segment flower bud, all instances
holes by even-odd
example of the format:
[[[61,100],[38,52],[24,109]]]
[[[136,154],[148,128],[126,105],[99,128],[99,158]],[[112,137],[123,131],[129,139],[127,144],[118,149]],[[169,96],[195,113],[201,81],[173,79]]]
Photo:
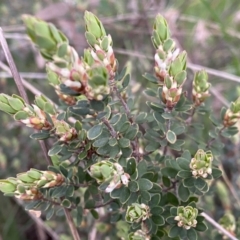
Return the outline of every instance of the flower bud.
[[[233,214],[229,212],[227,212],[223,217],[219,219],[219,224],[225,229],[233,235],[235,235],[236,226],[236,222],[235,218]],[[228,238],[223,238],[226,239]]]
[[[56,55],[59,50],[57,49],[64,43],[68,43],[68,41],[66,37],[63,33],[58,30],[57,30],[55,26],[49,23],[43,21],[32,16],[28,15],[23,15],[23,20],[25,25],[27,29],[27,33],[33,42],[38,46],[43,57],[48,60],[52,59],[54,55]]]
[[[86,11],[85,12],[84,17],[86,29],[86,32],[90,35],[86,37],[90,45],[93,43],[93,40],[90,40],[90,36],[93,39],[97,39],[95,40],[101,39],[106,36],[106,33],[104,28],[101,22],[93,13]],[[94,47],[93,45],[92,47]]]
[[[65,142],[69,142],[77,138],[77,132],[75,128],[71,128],[69,124],[62,120],[60,121],[54,118],[53,120],[56,131],[55,130],[56,135],[58,135],[60,141]]]
[[[152,39],[153,43],[156,48],[159,48],[160,44],[161,46],[165,40],[169,39],[170,35],[170,33],[168,25],[166,20],[162,15],[158,14],[155,19],[153,27],[153,34]]]
[[[190,164],[190,168],[192,171],[192,175],[196,178],[200,177],[205,178],[207,178],[208,175],[211,175],[212,171],[212,166],[213,156],[211,152],[211,151],[204,152],[203,150],[199,149],[195,155],[193,159],[192,157]]]
[[[225,127],[229,127],[237,123],[237,122],[240,117],[240,96],[236,101],[231,103],[230,107],[226,112],[223,119],[223,123]]]
[[[132,223],[138,223],[145,220],[150,217],[150,210],[149,206],[148,206],[144,204],[133,203],[132,205],[128,206],[126,213],[126,214],[125,218],[127,222]]]
[[[196,219],[198,215],[198,209],[191,207],[193,206],[189,206],[183,207],[185,206],[181,206],[177,208],[177,216],[175,216],[174,220],[178,221],[177,225],[186,229],[187,230],[191,228],[192,227],[196,227],[197,221]]]
[[[128,185],[128,179],[131,177],[126,173],[124,173],[124,171],[121,165],[117,163],[113,163],[109,161],[102,161],[95,164],[90,167],[90,175],[100,184],[104,183],[105,182],[110,182],[105,190],[105,192],[110,192],[117,188],[121,187],[123,185]]]
[[[211,85],[212,84],[208,83],[208,75],[206,71],[205,70],[201,70],[201,71],[196,72],[195,76],[194,76],[192,94],[193,100],[196,106],[200,105],[201,103],[205,101],[206,98],[210,96],[209,91],[209,89]]]
[[[143,231],[139,229],[140,230],[138,230],[135,232],[130,233],[128,237],[129,240],[150,240],[151,237],[149,236]]]

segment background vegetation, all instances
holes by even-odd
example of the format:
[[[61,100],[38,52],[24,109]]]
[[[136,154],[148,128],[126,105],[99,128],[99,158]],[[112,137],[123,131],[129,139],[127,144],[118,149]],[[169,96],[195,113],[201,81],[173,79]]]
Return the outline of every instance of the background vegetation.
[[[173,36],[177,41],[180,48],[187,51],[190,64],[188,65],[189,79],[185,84],[186,89],[191,86],[191,72],[204,68],[211,74],[209,78],[212,85],[211,92],[212,96],[208,100],[208,105],[210,109],[218,114],[220,109],[224,105],[228,106],[230,101],[234,100],[240,95],[240,89],[238,85],[240,81],[240,50],[239,46],[240,36],[240,1],[216,0],[212,1],[202,0],[187,1],[183,0],[124,0],[120,1],[106,0],[67,0],[63,1],[45,0],[40,1],[20,0],[1,0],[0,5],[0,25],[3,29],[18,68],[26,82],[30,99],[35,94],[36,88],[57,103],[57,98],[45,79],[44,61],[31,44],[26,35],[21,19],[21,15],[26,13],[35,15],[44,20],[52,22],[66,34],[75,48],[81,53],[87,44],[84,38],[83,14],[86,9],[96,14],[102,21],[107,31],[112,34],[116,56],[121,66],[127,63],[132,64],[132,87],[135,94],[140,94],[147,83],[142,76],[142,72],[153,72],[153,59],[154,51],[150,41],[152,21],[156,14],[160,13],[167,18]],[[0,119],[1,124],[0,133],[0,178],[4,178],[22,171],[26,171],[33,166],[39,169],[47,168],[42,153],[37,143],[29,140],[30,130],[13,121],[10,117],[0,112]],[[59,239],[70,239],[67,228],[61,220],[61,216],[45,223],[31,215],[23,210],[20,203],[0,195],[0,239]],[[239,176],[240,166],[239,135],[236,135],[232,142],[228,140],[222,160],[222,166],[225,174],[213,187],[204,199],[205,205],[203,206],[214,219],[219,220],[227,211],[233,213],[236,221],[240,218],[240,180]],[[0,49],[0,92],[12,94],[17,92],[13,80],[9,75],[4,56]],[[93,240],[102,228],[100,224],[93,231],[88,234],[88,239]],[[212,239],[216,234],[210,226],[204,238]],[[189,136],[193,141],[200,136]],[[208,135],[208,125],[203,131]],[[144,103],[140,107],[145,108]]]

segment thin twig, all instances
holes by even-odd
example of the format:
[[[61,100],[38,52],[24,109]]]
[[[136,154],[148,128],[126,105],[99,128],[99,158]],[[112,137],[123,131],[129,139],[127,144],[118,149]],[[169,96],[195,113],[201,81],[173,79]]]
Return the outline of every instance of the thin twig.
[[[18,89],[21,96],[25,101],[25,102],[29,103],[27,95],[23,85],[22,80],[21,78],[14,62],[11,54],[8,47],[6,40],[3,35],[2,29],[0,27],[0,40],[5,56],[10,68],[12,74]],[[80,236],[79,235],[76,227],[73,221],[73,219],[68,209],[64,208],[65,215],[74,240],[80,240]],[[39,141],[47,161],[49,165],[52,165],[52,162],[50,158],[47,153],[47,148],[44,142],[43,141]]]
[[[46,202],[50,202],[52,204],[56,206],[62,206],[61,203],[53,200],[42,197],[41,200]],[[71,206],[66,209],[76,209],[76,206],[75,205],[71,205]]]
[[[36,216],[32,214],[28,211],[26,211],[26,212],[29,216],[35,223],[37,225],[40,227],[50,236],[52,240],[59,240],[59,236],[49,227],[47,226],[41,218],[37,218]],[[16,198],[14,198],[14,199],[18,205],[19,205],[24,208],[22,201]]]
[[[194,115],[196,111],[196,106],[194,105],[190,116],[185,120],[186,124],[190,124],[192,121]]]
[[[203,212],[200,215],[204,217],[207,221],[220,231],[220,232],[228,237],[232,240],[239,240],[235,237],[225,229],[213,219],[207,214]]]
[[[103,118],[102,121],[109,130],[111,135],[112,135],[113,138],[116,138],[117,137],[117,133],[106,118]]]
[[[24,78],[29,79],[27,78],[34,79],[45,79],[47,78],[47,74],[46,73],[32,72],[19,72],[19,73],[21,77],[22,78]],[[8,73],[4,72],[0,72],[0,78],[12,78],[12,75]]]
[[[221,165],[220,163],[219,168],[222,172],[222,175],[223,179],[228,187],[230,191],[235,199],[239,207],[240,207],[240,200],[237,193],[236,192],[234,188],[228,178],[226,174],[222,164]]]
[[[21,96],[24,100],[25,102],[29,104],[28,98],[26,92],[22,83],[21,78],[14,62],[11,54],[9,50],[8,45],[4,36],[3,33],[2,29],[0,27],[0,42],[2,46],[3,51],[10,68],[11,72],[17,86],[19,92]]]
[[[109,204],[115,200],[113,199],[109,200],[108,202],[102,203],[99,204],[94,206],[95,210],[97,208],[103,207]]]
[[[65,208],[63,208],[65,213],[65,215],[67,219],[68,224],[70,228],[72,236],[73,236],[74,240],[81,240],[79,234],[75,225],[73,221],[73,219],[69,210]]]

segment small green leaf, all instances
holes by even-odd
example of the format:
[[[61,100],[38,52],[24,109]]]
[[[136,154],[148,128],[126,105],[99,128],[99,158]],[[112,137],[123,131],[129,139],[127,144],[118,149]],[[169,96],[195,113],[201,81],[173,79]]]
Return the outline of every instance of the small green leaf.
[[[190,170],[189,164],[190,166],[190,161],[187,159],[180,157],[178,159],[177,157],[177,162],[180,168],[184,170]]]
[[[153,83],[158,83],[158,80],[155,76],[148,73],[145,73],[143,76],[144,78]]]
[[[95,139],[102,133],[103,127],[102,125],[96,125],[94,126],[90,129],[88,130],[87,135],[88,139],[93,140]]]
[[[135,158],[130,158],[129,160],[128,158],[127,165],[127,173],[131,175],[135,172],[136,168],[136,162]]]
[[[71,207],[71,203],[68,199],[64,199],[61,203],[61,205],[66,208],[67,208]]]
[[[165,221],[164,223],[164,218],[162,216],[158,215],[154,215],[152,216],[152,220],[156,225],[160,226],[164,225]]]
[[[124,67],[121,72],[121,73],[117,75],[116,80],[117,81],[118,81],[122,80],[124,76],[125,76],[127,71],[127,67]]]
[[[200,190],[202,190],[205,186],[207,184],[204,179],[200,178],[197,178],[194,182],[195,187],[199,189]]]
[[[95,201],[92,199],[90,199],[85,202],[85,207],[86,209],[90,209],[94,208],[95,204]]]
[[[153,183],[147,179],[141,178],[141,180],[140,178],[138,182],[139,186],[139,189],[142,191],[146,191],[150,190],[153,186]]]
[[[120,147],[123,148],[129,147],[130,145],[130,140],[126,138],[120,138],[118,142]]]
[[[170,210],[171,215],[173,216],[177,216],[177,207],[171,207]]]
[[[191,171],[183,170],[181,171],[179,171],[177,175],[182,178],[188,178],[192,176],[192,175]]]
[[[184,202],[185,202],[189,199],[190,195],[190,192],[188,188],[184,187],[183,183],[180,183],[179,187],[178,188],[178,195],[180,199]]]
[[[46,216],[46,220],[50,220],[54,213],[54,208],[52,207],[53,208],[49,208],[47,211]]]
[[[94,46],[97,42],[96,38],[92,33],[88,32],[86,32],[85,35],[86,39],[89,44],[89,45]]]
[[[24,104],[23,103],[20,99],[11,97],[11,98],[8,99],[9,105],[14,109],[17,111],[22,110],[24,108]]]
[[[15,114],[16,112],[17,111],[12,108],[12,107],[5,103],[1,102],[0,103],[0,110],[1,110],[9,114]]]
[[[177,226],[173,226],[173,228],[172,226],[168,234],[169,237],[174,238],[178,236],[181,230],[181,228]]]
[[[147,191],[140,191],[141,202],[147,204],[148,204],[149,200],[150,202],[151,197],[150,193]]]
[[[95,219],[98,219],[99,217],[99,215],[97,211],[93,209],[90,210],[90,211],[92,215]]]
[[[131,194],[130,190],[126,187],[124,187],[122,191],[119,199],[122,204],[124,204],[129,199]]]
[[[218,178],[222,176],[222,171],[216,168],[212,168],[212,175],[214,179]]]
[[[130,181],[128,185],[128,187],[131,192],[135,192],[139,191],[139,186],[137,182],[135,181]]]
[[[122,87],[125,88],[129,85],[130,79],[130,74],[128,74],[123,78],[122,83]]]
[[[50,134],[47,132],[37,132],[39,133],[34,133],[30,135],[30,138],[37,140],[41,140],[46,139],[50,137]]]
[[[14,115],[14,119],[17,120],[23,120],[28,118],[29,117],[27,113],[23,111],[19,111]]]
[[[111,198],[116,199],[120,198],[123,188],[122,186],[121,188],[115,189],[110,193]]]
[[[48,155],[51,156],[56,155],[62,150],[62,146],[60,145],[56,145],[54,146],[48,151]]]
[[[172,144],[174,144],[176,141],[177,140],[176,135],[173,131],[169,130],[168,129],[166,136],[166,137],[169,143],[170,142]]]
[[[162,214],[164,210],[163,209],[162,207],[157,206],[152,208],[151,209],[151,214],[154,215],[158,215]],[[152,203],[152,198],[151,201],[150,203]]]
[[[188,231],[187,229],[187,236],[189,240],[197,240],[198,239],[196,231],[192,228],[191,227]]]
[[[203,222],[198,222],[196,228],[195,226],[195,230],[202,232],[206,231],[208,229],[207,225]]]
[[[174,206],[178,206],[179,204],[178,198],[173,194],[174,193],[169,192],[165,195],[167,196],[167,201]]]
[[[194,185],[195,178],[193,177],[189,177],[191,178],[185,178],[183,181],[183,185],[188,188],[195,186]]]
[[[148,96],[153,97],[157,97],[157,92],[153,90],[155,89],[153,89],[147,88],[149,89],[144,90],[144,94],[146,94]]]
[[[107,138],[100,138],[94,141],[93,146],[96,147],[101,147],[105,146],[108,142],[109,141],[109,137],[105,137]]]
[[[83,214],[83,210],[81,206],[80,205],[77,209],[77,213],[76,216],[77,214],[76,220],[77,218],[77,225],[80,225],[82,221]]]
[[[140,177],[147,172],[147,165],[146,161],[143,160],[139,162],[137,166],[139,177]]]
[[[44,106],[44,111],[48,113],[49,114],[50,114],[54,115],[55,113],[55,112],[54,108],[52,104],[48,102],[46,102]]]
[[[140,112],[142,113],[138,113],[140,114],[136,117],[135,122],[141,124],[139,123],[143,123],[145,120],[147,116],[147,113],[143,112]]]
[[[117,142],[116,138],[111,138],[110,140],[109,138],[108,144],[112,147],[116,145],[117,145],[118,142]]]
[[[178,173],[179,172],[175,169],[170,167],[165,167],[161,169],[161,171],[162,175],[166,177],[175,178]]]

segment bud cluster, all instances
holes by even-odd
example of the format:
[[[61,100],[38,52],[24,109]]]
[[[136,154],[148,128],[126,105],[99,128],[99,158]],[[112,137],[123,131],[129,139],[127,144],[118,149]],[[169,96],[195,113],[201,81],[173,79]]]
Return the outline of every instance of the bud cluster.
[[[62,120],[53,119],[53,121],[55,129],[55,134],[59,137],[59,141],[65,142],[69,142],[77,138],[78,135],[76,129],[71,127],[70,126],[69,124]]]
[[[115,74],[117,66],[117,62],[115,58],[112,46],[113,44],[112,39],[110,35],[106,35],[105,29],[100,21],[95,15],[90,12],[86,11],[84,16],[86,25],[86,38],[88,42],[92,49],[91,50],[91,54],[94,60],[98,63],[102,63],[107,69],[110,76]]]
[[[209,91],[209,89],[211,85],[208,81],[208,75],[206,71],[205,70],[201,70],[201,71],[196,72],[195,76],[194,76],[192,94],[193,100],[196,106],[198,106],[203,102],[204,102],[206,98],[210,96]]]
[[[1,191],[6,194],[11,194],[18,198],[22,199],[23,200],[32,200],[41,199],[42,195],[41,191],[40,193],[40,188],[49,188],[62,185],[65,180],[65,178],[60,174],[55,173],[50,171],[42,171],[34,169],[30,169],[30,170],[24,173],[19,173],[16,178],[12,178],[12,177],[2,180],[0,180],[0,191]]]
[[[233,234],[234,234],[234,233],[236,229],[236,223],[235,218],[233,214],[229,212],[227,212],[221,219],[220,217],[219,223],[221,226],[229,232]],[[228,238],[224,236],[223,239],[228,239]]]
[[[140,230],[138,230],[135,232],[129,234],[128,239],[131,240],[150,240],[151,237],[147,235],[146,234],[145,232],[139,229]]]
[[[150,217],[150,210],[149,206],[148,206],[144,204],[133,203],[132,205],[128,206],[125,217],[127,222],[132,223],[138,223],[145,220]]]
[[[38,46],[43,57],[48,61],[47,65],[48,77],[50,84],[54,86],[56,92],[61,100],[70,105],[75,105],[78,96],[83,95],[88,99],[102,100],[104,95],[109,94],[108,77],[108,73],[116,71],[116,62],[112,48],[112,40],[110,36],[106,36],[105,31],[100,21],[92,13],[86,12],[85,16],[87,33],[86,34],[87,39],[92,49],[85,50],[84,55],[81,59],[74,48],[70,46],[66,37],[51,24],[40,20],[28,15],[24,15],[23,19],[27,29],[28,34],[33,42]]]
[[[176,43],[170,38],[170,34],[168,25],[165,19],[160,15],[158,15],[155,20],[153,28],[154,28],[153,33],[152,40],[154,45],[156,49],[155,58],[154,56],[155,62],[155,72],[160,84],[163,85],[162,98],[163,102],[166,104],[167,108],[172,109],[176,105],[179,100],[182,93],[182,87],[186,79],[186,58],[187,56],[185,51],[181,52],[178,48],[175,47]]]
[[[12,96],[12,97],[5,94],[0,94],[0,110],[1,110],[9,114],[14,116],[14,119],[19,121],[25,124],[26,126],[31,127],[38,130],[50,130],[52,127],[51,123],[47,120],[47,117],[45,112],[38,106],[34,104],[31,106],[25,103],[23,99],[15,95]]]
[[[25,103],[23,99],[18,96],[14,95],[12,97],[5,94],[0,94],[0,110],[1,110],[9,114],[14,116],[14,119],[23,123],[27,126],[39,130],[47,130],[54,134],[58,136],[60,141],[64,142],[68,142],[76,139],[78,135],[76,129],[71,127],[69,124],[62,120],[61,121],[57,119],[57,114],[53,104],[48,101],[44,96],[35,96],[35,103],[31,106]],[[48,117],[50,118],[48,121]]]
[[[179,226],[177,227],[182,227],[186,229],[187,230],[191,228],[192,227],[196,227],[197,223],[197,221],[196,219],[198,215],[198,209],[191,207],[193,206],[189,206],[183,207],[185,206],[181,206],[177,208],[177,216],[175,216],[174,220],[178,221],[177,225]]]
[[[108,185],[106,189],[105,188],[105,192],[111,192],[115,189],[119,188],[123,185],[128,185],[129,180],[130,176],[126,173],[124,173],[123,167],[119,164],[104,160],[104,161],[99,162],[92,165],[89,172],[92,177],[100,184],[104,183],[108,183]]]
[[[194,158],[191,159],[190,166],[192,173],[192,175],[196,178],[200,177],[205,178],[207,178],[207,176],[212,174],[212,166],[213,156],[211,151],[204,152],[203,150],[199,149],[195,155]]]
[[[231,103],[230,107],[226,112],[223,119],[223,123],[225,127],[229,127],[237,123],[237,122],[240,117],[240,96],[236,101]]]

